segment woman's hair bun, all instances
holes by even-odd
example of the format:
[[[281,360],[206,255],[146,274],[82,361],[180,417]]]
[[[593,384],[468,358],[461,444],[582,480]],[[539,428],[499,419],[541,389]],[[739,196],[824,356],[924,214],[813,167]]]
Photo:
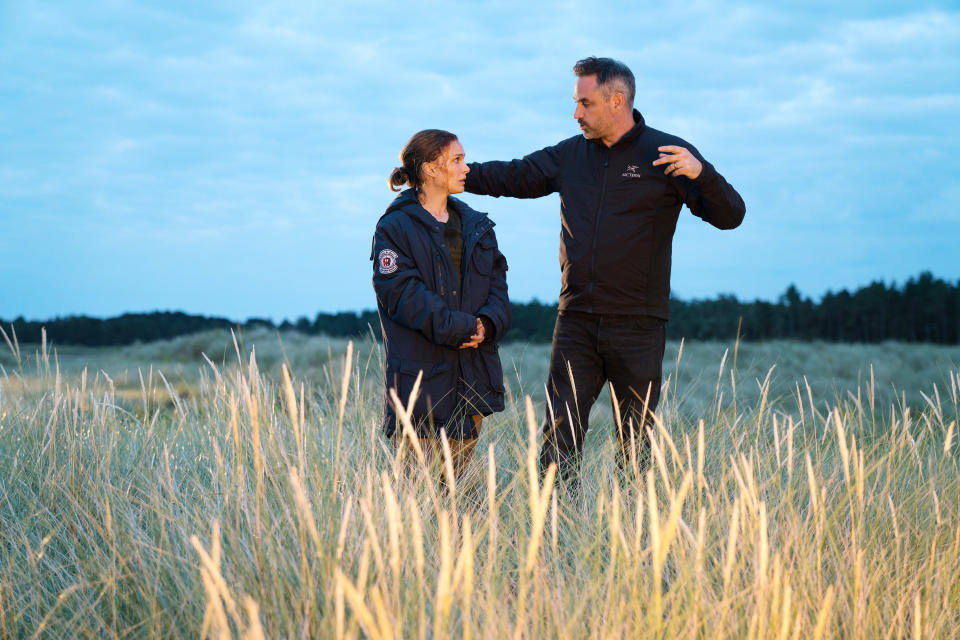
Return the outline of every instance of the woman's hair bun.
[[[403,166],[394,168],[389,177],[388,183],[392,191],[399,191],[401,187],[409,182],[409,177]]]

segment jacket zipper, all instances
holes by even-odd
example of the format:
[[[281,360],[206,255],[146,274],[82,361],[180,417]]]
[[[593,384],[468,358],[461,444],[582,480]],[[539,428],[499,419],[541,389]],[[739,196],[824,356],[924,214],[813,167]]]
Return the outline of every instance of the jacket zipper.
[[[593,311],[594,291],[596,267],[596,259],[600,225],[600,219],[602,214],[607,184],[606,179],[609,163],[608,152],[604,150],[602,181],[600,202],[596,217],[591,257],[591,265],[589,287],[589,303],[588,310],[591,314]]]
[[[440,295],[443,296],[445,295],[445,291],[443,277],[443,271],[444,267],[443,262],[443,257],[441,253],[437,253],[436,257],[437,261],[438,285],[440,290]]]

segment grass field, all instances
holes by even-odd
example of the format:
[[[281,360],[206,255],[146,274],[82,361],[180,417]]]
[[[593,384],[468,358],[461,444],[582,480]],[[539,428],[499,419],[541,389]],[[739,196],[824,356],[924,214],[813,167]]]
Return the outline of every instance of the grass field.
[[[939,638],[960,637],[960,466],[957,459],[960,349],[917,345],[742,344],[669,344],[652,468],[621,473],[613,462],[613,418],[605,397],[596,405],[586,446],[581,490],[575,494],[537,478],[533,464],[549,346],[513,344],[503,348],[509,407],[485,421],[473,467],[463,481],[440,486],[435,471],[401,464],[380,434],[381,355],[375,343],[263,333],[240,336],[212,333],[133,347],[94,349],[10,345],[0,356],[0,637],[611,638]]]

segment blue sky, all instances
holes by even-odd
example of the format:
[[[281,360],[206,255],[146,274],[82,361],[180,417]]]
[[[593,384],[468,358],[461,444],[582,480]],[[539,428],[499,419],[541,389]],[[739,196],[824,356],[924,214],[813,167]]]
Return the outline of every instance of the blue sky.
[[[737,231],[719,232],[684,211],[674,242],[673,291],[680,297],[776,298],[792,282],[809,296],[882,279],[901,282],[925,269],[956,282],[960,269],[960,10],[950,3],[810,2],[792,6],[721,2],[596,3],[442,2],[113,2],[0,2],[0,318],[87,314],[101,316],[166,308],[222,316],[287,318],[374,306],[369,257],[371,230],[392,196],[385,182],[406,139],[421,128],[445,128],[458,134],[470,160],[512,159],[575,134],[572,63],[588,55],[607,55],[625,61],[637,75],[637,106],[651,125],[690,140],[738,189],[747,203],[747,219]],[[557,196],[525,201],[466,196],[473,207],[490,212],[508,262],[512,298],[555,300],[559,290]]]

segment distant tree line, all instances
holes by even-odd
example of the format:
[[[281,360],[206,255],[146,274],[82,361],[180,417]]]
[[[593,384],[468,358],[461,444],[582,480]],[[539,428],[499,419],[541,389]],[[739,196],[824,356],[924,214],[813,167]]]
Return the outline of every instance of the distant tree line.
[[[847,342],[878,342],[886,340],[948,344],[960,344],[960,281],[952,284],[925,272],[901,285],[874,282],[851,293],[845,290],[826,293],[819,302],[803,297],[793,284],[774,302],[758,300],[744,303],[732,295],[722,295],[715,299],[685,301],[672,298],[668,334],[671,339],[726,340],[736,337],[738,329],[743,340],[790,339]],[[350,337],[369,335],[379,338],[379,319],[375,310],[359,312],[318,313],[313,320],[304,317],[276,324],[269,319],[251,318],[240,324],[224,318],[191,315],[179,312],[161,312],[130,314],[104,319],[82,316],[71,316],[44,321],[28,321],[21,317],[1,323],[9,336],[13,327],[20,342],[40,343],[42,328],[46,328],[48,339],[58,343],[96,346],[120,345],[166,339],[210,329],[233,328],[244,330],[261,327],[283,331],[295,330],[303,333]],[[527,303],[511,302],[513,325],[506,337],[507,341],[547,342],[551,340],[557,309],[557,304],[545,304],[535,300]]]
[[[930,272],[922,272],[919,277],[909,279],[903,286],[888,285],[878,281],[850,293],[844,289],[837,292],[828,291],[818,303],[806,298],[792,285],[773,303],[765,301],[741,302],[736,297],[720,295],[716,300],[687,301],[671,300],[671,320],[667,328],[672,337],[694,339],[728,339],[736,334],[738,321],[742,318],[741,337],[746,340],[789,339],[871,343],[889,340],[943,344],[960,344],[960,281],[953,284],[935,277]]]

